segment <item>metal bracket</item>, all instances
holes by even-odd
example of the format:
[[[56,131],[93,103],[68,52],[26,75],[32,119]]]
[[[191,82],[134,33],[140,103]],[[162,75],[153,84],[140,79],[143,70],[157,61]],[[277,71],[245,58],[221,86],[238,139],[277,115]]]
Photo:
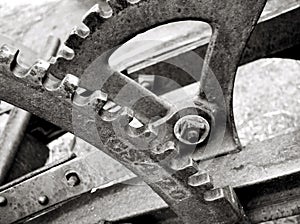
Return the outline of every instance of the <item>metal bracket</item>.
[[[52,167],[45,172],[33,176],[11,186],[3,187],[0,193],[0,197],[7,202],[4,204],[0,205],[0,224],[13,223],[32,216],[43,210],[48,209],[53,206],[95,189],[101,186],[103,187],[107,184],[113,184],[130,179],[134,177],[126,168],[118,169],[120,172],[114,174],[114,179],[110,179],[110,174],[113,170],[114,165],[107,168],[103,166],[101,157],[106,156],[102,154],[104,153],[94,152],[83,158],[72,159],[72,160]],[[116,162],[115,163],[116,168],[121,166]]]

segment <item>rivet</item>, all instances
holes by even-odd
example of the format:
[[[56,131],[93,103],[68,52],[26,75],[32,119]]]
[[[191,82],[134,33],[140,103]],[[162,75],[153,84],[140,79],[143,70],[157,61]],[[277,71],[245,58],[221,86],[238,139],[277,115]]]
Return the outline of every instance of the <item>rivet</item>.
[[[6,197],[2,196],[0,196],[0,207],[5,207],[7,205],[7,201]]]
[[[43,205],[47,205],[49,201],[48,197],[44,195],[42,197],[41,195],[38,199],[39,204]]]

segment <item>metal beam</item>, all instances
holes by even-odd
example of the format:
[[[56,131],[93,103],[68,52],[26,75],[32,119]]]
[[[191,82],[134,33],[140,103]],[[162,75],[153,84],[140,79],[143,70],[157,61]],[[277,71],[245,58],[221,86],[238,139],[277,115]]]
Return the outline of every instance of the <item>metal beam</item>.
[[[41,211],[44,215],[32,220],[28,223],[70,223],[77,221],[81,223],[95,223],[100,220],[115,221],[166,209],[167,205],[144,183],[136,179],[133,174],[111,159],[100,152],[95,152],[86,156],[57,166],[47,171],[0,192],[0,196],[12,197],[19,205],[17,213],[10,212],[11,203],[6,207],[0,207],[2,216],[8,215],[17,218],[12,214],[21,214],[27,211],[27,215],[34,213],[38,215]],[[234,186],[238,196],[246,212],[254,223],[300,214],[297,204],[300,199],[298,179],[300,170],[299,166],[300,160],[300,133],[293,133],[272,139],[247,147],[239,153],[217,158],[199,165],[205,167],[214,178],[217,187],[222,187],[228,185]],[[81,187],[73,188],[68,186],[65,174],[70,170],[79,174]],[[42,193],[47,194],[50,204],[42,206],[37,203],[38,196]],[[102,166],[111,162],[112,166]],[[51,182],[47,181],[47,177],[53,180]],[[23,198],[30,193],[31,197]],[[45,215],[44,209],[49,211]],[[9,194],[12,189],[14,194]],[[28,188],[29,185],[34,187]]]

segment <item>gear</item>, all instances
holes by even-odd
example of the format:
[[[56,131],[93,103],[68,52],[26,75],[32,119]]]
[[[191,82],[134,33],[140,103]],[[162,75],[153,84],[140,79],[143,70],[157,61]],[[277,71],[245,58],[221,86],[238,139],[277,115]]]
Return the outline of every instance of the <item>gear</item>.
[[[185,223],[199,223],[199,220],[205,220],[204,223],[217,223],[223,221],[226,216],[228,223],[233,223],[244,218],[243,214],[238,206],[237,201],[233,200],[234,194],[230,188],[209,190],[213,187],[211,182],[211,178],[206,174],[198,171],[196,164],[189,158],[187,164],[176,168],[163,164],[157,164],[156,161],[160,161],[162,154],[169,153],[165,149],[163,153],[156,153],[135,149],[128,145],[125,145],[113,131],[111,121],[106,122],[102,115],[102,123],[97,125],[99,133],[106,133],[100,136],[106,147],[101,149],[115,158],[143,178],[174,210]],[[74,98],[75,92],[78,87],[78,78],[71,75],[67,75],[62,82],[57,83],[51,80],[51,76],[45,74],[48,66],[46,62],[40,61],[33,66],[28,70],[17,63],[17,54],[12,53],[7,46],[3,46],[0,51],[1,66],[3,73],[8,75],[13,71],[14,77],[10,77],[33,86],[44,94],[49,91],[55,99],[57,98],[67,103],[72,103]],[[127,119],[127,113],[114,118],[119,124],[123,118]],[[85,109],[89,106],[95,107],[94,103],[80,105]],[[224,206],[228,207],[225,212],[222,211]],[[106,101],[102,97],[100,102]],[[100,108],[98,104],[96,108]]]
[[[252,30],[261,13],[266,1],[262,0],[254,2],[239,0],[225,2],[221,1],[208,2],[204,0],[198,1],[189,1],[173,0],[169,1],[149,0],[134,1],[118,0],[102,1],[96,5],[83,17],[83,24],[73,30],[67,39],[64,47],[49,69],[51,74],[61,80],[65,74],[72,74],[77,77],[85,76],[81,80],[81,86],[92,91],[99,89],[99,82],[92,82],[99,79],[99,74],[111,69],[107,59],[101,62],[101,70],[86,73],[86,69],[100,56],[115,49],[137,35],[150,29],[170,22],[186,20],[197,20],[209,22],[213,29],[213,32],[201,75],[200,98],[205,98],[208,102],[219,105],[214,116],[219,118],[220,126],[226,126],[225,135],[227,150],[212,153],[205,158],[200,154],[195,156],[197,160],[210,158],[215,156],[240,150],[241,148],[234,123],[232,107],[232,98],[235,75],[241,55]],[[163,115],[165,106],[158,105],[153,103],[147,105],[147,110],[160,106]],[[228,17],[226,13],[219,13],[220,11],[239,12],[235,17]],[[106,88],[101,90],[109,95],[110,89],[121,89],[110,85]],[[150,112],[153,116],[161,114],[156,111]],[[106,83],[113,83],[117,81],[109,79]],[[84,81],[87,76],[89,81]],[[113,97],[108,99],[114,101]],[[216,85],[220,86],[219,91]],[[157,97],[155,101],[160,101]]]
[[[90,83],[78,82],[85,69],[100,55],[122,44],[137,34],[149,28],[175,20],[198,19],[209,21],[216,31],[206,61],[216,75],[226,99],[225,109],[229,116],[227,121],[230,125],[228,131],[229,136],[233,136],[230,143],[236,145],[235,129],[232,125],[231,98],[235,71],[245,43],[250,34],[253,25],[257,20],[265,2],[264,0],[247,2],[247,4],[240,0],[229,2],[220,1],[212,3],[207,1],[187,1],[177,0],[163,1],[153,0],[132,1],[112,0],[109,5],[105,0],[94,7],[85,17],[83,21],[89,30],[76,28],[66,41],[66,45],[74,51],[73,59],[68,51],[62,51],[61,56],[52,66],[41,60],[28,70],[17,63],[18,53],[14,54],[7,47],[3,47],[0,52],[0,64],[4,74],[11,76],[6,78],[13,79],[25,83],[26,88],[32,88],[39,92],[35,97],[47,96],[67,108],[65,116],[69,116],[67,123],[64,127],[69,131],[74,132],[70,119],[71,109],[78,109],[78,115],[88,115],[85,111],[96,111],[96,117],[93,121],[99,134],[100,142],[96,142],[87,132],[89,124],[84,120],[77,120],[82,131],[79,136],[98,147],[106,153],[119,161],[138,175],[153,189],[157,192],[186,224],[203,223],[241,223],[247,221],[231,188],[214,189],[209,175],[198,170],[197,166],[191,157],[181,154],[182,147],[169,149],[156,150],[168,142],[174,142],[182,146],[173,135],[173,127],[181,114],[188,115],[198,115],[202,113],[201,105],[190,110],[186,108],[179,111],[171,110],[169,105],[118,71],[113,71],[108,80],[102,87]],[[130,86],[134,94],[144,98],[135,105],[128,104],[125,98],[117,99],[118,92],[125,86]],[[205,99],[220,99],[214,93],[211,77],[205,71],[202,80],[202,89],[206,94]],[[104,103],[108,100],[112,100],[122,107],[114,116],[108,117],[103,109]],[[133,115],[145,124],[145,129],[138,133],[128,131]],[[219,11],[233,8],[244,15],[237,18],[220,18]],[[153,138],[159,138],[155,131],[166,128],[167,134],[160,138],[160,144],[153,146]],[[119,125],[126,133],[125,139],[121,140],[114,129],[114,125]],[[161,159],[167,157],[171,154],[176,155],[171,157],[171,163],[160,163]],[[139,139],[146,139],[146,150],[142,150]],[[89,97],[82,97],[77,91],[92,92]],[[151,124],[151,118],[158,115],[161,119],[157,123]],[[110,70],[108,61],[104,61],[103,68]],[[88,74],[90,79],[100,74],[96,72]],[[64,122],[60,123],[59,117],[55,122],[63,126]],[[131,114],[128,108],[132,109],[135,113]],[[228,30],[228,23],[233,30]]]

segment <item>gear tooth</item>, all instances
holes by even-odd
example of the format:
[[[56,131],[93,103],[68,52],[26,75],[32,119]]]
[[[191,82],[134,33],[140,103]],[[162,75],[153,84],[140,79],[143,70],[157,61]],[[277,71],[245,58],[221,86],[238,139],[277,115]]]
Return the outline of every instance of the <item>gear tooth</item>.
[[[188,178],[188,185],[195,188],[200,189],[200,191],[204,192],[212,189],[213,187],[213,183],[212,179],[209,174],[205,173],[196,173]]]
[[[37,85],[42,86],[42,81],[46,75],[51,64],[46,61],[42,60],[38,60],[29,70],[24,76],[23,78],[25,78],[30,82]]]
[[[49,91],[53,92],[54,94],[60,98],[65,99],[69,99],[70,101],[73,97],[78,87],[79,81],[78,77],[75,76],[70,74],[67,74],[62,81],[50,74],[49,73],[46,79],[43,84],[44,88]]]
[[[213,201],[222,200],[223,200],[225,196],[225,192],[224,192],[223,188],[218,188],[205,192],[204,197],[205,200],[209,202]]]
[[[18,78],[20,78],[28,82],[28,83],[37,85],[42,86],[42,81],[45,75],[46,75],[50,65],[49,63],[43,60],[39,60],[29,68],[25,67],[18,63],[18,60],[19,50],[14,51],[9,47],[7,45],[3,45],[0,49],[0,64],[4,65],[4,66],[8,67],[11,72],[10,74]]]
[[[115,121],[115,123],[123,127],[128,126],[131,121],[133,118],[133,112],[129,108],[123,107],[118,112],[114,113],[104,113],[100,115],[102,119],[103,118],[104,118],[103,120]],[[99,112],[103,112],[102,110]]]
[[[88,28],[86,28],[75,26],[73,29],[70,33],[65,42],[65,45],[70,48],[74,50],[83,42],[85,38],[89,35],[90,31]]]
[[[59,86],[61,82],[62,81],[51,74],[48,74],[45,79],[43,83],[44,88],[49,91],[55,91]]]
[[[5,44],[1,46],[0,51],[0,64],[4,66],[11,66],[11,65],[16,59],[19,53],[19,50],[13,50],[13,48],[9,47],[9,46]]]
[[[127,0],[128,3],[132,4],[136,4],[141,1],[139,0]]]
[[[184,183],[188,183],[188,181],[189,177],[199,172],[199,171],[193,160],[190,158],[189,157],[189,162],[185,166],[180,168],[178,167],[174,169],[173,163],[171,166],[173,167],[171,167],[175,172],[174,177]]]
[[[107,100],[107,94],[103,93],[102,91],[98,90],[87,96],[82,96],[84,95],[80,94],[78,90],[77,90],[73,98],[73,103],[78,106],[82,107],[87,106],[91,107],[96,111],[98,111],[102,109]],[[80,92],[84,93],[87,92],[86,90],[79,88],[77,89],[83,90]]]
[[[63,46],[59,51],[57,55],[57,59],[60,58],[64,58],[66,60],[72,60],[74,58],[75,54],[74,50],[66,46]]]
[[[170,168],[176,171],[184,172],[188,170],[190,170],[188,177],[198,172],[199,171],[197,165],[193,159],[188,155],[182,155],[179,150],[179,152],[176,157],[172,158],[172,159],[169,164]]]
[[[0,58],[0,64],[3,64],[4,67],[12,73],[7,73],[19,78],[22,77],[24,77],[28,72],[28,68],[23,66],[18,63],[18,59],[20,51],[18,50],[11,50],[11,48],[9,47],[4,47],[3,52],[3,58],[2,63]],[[0,57],[1,59],[1,55]],[[5,55],[7,56],[4,56]]]
[[[232,207],[239,208],[239,203],[236,195],[232,187],[228,186],[229,187],[220,188],[216,188],[212,190],[205,192],[204,197],[204,199],[208,202],[217,202],[221,204],[230,204]]]
[[[188,174],[188,177],[195,174],[199,171],[196,165],[192,159],[190,159],[190,164],[179,171],[182,172],[184,172],[187,176]]]
[[[162,145],[160,145],[156,147],[152,150],[153,156],[155,159],[155,161],[162,161],[167,159],[171,157],[177,156],[179,154],[179,150],[175,142],[171,141],[168,141]]]
[[[6,71],[10,71],[10,73],[7,72],[3,74],[10,74],[14,76],[23,76],[28,72],[28,68],[24,68],[23,66],[18,63],[18,59],[20,51],[19,50],[5,44],[1,46],[0,51],[0,71],[2,68],[6,70]]]
[[[81,37],[82,38],[86,38],[90,33],[90,29],[86,26],[83,24],[82,25],[74,27],[73,29],[73,33],[74,33]]]
[[[109,110],[106,110],[102,108],[103,109],[99,111],[99,115],[103,121],[111,122],[114,121],[120,125],[123,126],[127,126],[132,120],[134,116],[134,114],[132,110],[126,107],[121,107],[120,109],[115,112],[109,112]],[[104,105],[105,108],[108,105]],[[110,102],[109,100],[108,102]]]
[[[117,104],[112,101],[108,100],[105,104],[103,108],[104,110],[108,110],[107,111],[112,109],[118,106]]]
[[[62,95],[64,95],[68,98],[73,98],[71,97],[75,94],[77,87],[78,89],[79,82],[79,78],[73,75],[69,74],[67,74],[65,78],[64,78],[59,86],[59,87],[58,91],[62,93]]]
[[[225,217],[237,217],[235,218],[241,220],[245,220],[247,219],[244,212],[242,207],[239,202],[237,197],[234,191],[230,186],[222,188],[218,188],[208,191],[204,193],[204,199],[206,202],[213,203],[214,208],[219,210],[221,212],[217,214],[221,216],[220,217],[219,219],[223,219],[225,215]]]
[[[99,4],[100,14],[101,17],[106,19],[111,17],[113,14],[113,10],[109,4],[108,1],[104,0],[101,0]]]

